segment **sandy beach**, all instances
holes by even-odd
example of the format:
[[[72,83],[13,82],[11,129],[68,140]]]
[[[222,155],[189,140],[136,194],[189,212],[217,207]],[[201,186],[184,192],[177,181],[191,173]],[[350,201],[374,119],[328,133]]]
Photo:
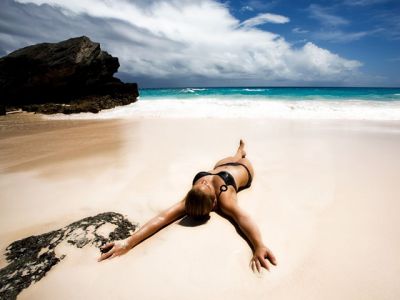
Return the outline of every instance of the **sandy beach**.
[[[259,275],[253,273],[249,266],[251,250],[229,221],[214,213],[206,224],[195,227],[176,222],[141,244],[124,256],[98,264],[99,250],[89,245],[80,249],[64,244],[59,250],[67,256],[48,272],[45,277],[20,293],[18,299],[265,299],[399,299],[400,249],[400,220],[397,215],[400,209],[399,171],[400,167],[400,123],[395,121],[316,120],[200,118],[141,118],[105,120],[48,120],[36,115],[14,114],[0,119],[0,233],[1,269],[7,265],[4,255],[6,246],[16,240],[58,229],[82,218],[104,212],[118,212],[140,226],[157,213],[183,198],[195,173],[201,170],[209,170],[218,159],[233,154],[241,137],[246,141],[248,157],[254,163],[255,175],[252,188],[239,193],[239,203],[254,219],[259,226],[266,244],[276,255],[279,265]]]

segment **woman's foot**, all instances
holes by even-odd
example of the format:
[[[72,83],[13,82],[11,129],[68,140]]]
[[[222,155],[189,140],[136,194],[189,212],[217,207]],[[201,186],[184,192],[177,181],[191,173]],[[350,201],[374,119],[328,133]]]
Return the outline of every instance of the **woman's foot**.
[[[240,143],[238,148],[238,152],[240,153],[242,158],[245,158],[246,154],[246,151],[244,150],[245,144],[243,140],[241,139],[240,138]]]

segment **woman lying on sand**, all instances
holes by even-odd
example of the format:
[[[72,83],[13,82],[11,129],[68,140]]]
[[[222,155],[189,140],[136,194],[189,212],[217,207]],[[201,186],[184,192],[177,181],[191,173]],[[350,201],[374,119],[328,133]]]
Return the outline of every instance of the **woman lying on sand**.
[[[269,262],[276,266],[276,260],[273,254],[264,244],[259,230],[257,226],[252,220],[237,204],[237,193],[242,190],[250,187],[254,174],[253,167],[247,158],[242,139],[236,153],[233,157],[228,157],[217,162],[213,170],[209,172],[200,172],[194,177],[192,189],[187,194],[184,199],[158,215],[149,221],[129,238],[125,240],[108,243],[101,248],[103,253],[98,261],[122,255],[164,227],[186,215],[196,218],[207,218],[212,210],[216,210],[221,212],[234,220],[248,239],[252,245],[253,251],[253,256],[250,263],[253,270],[261,271],[261,266],[269,270]]]

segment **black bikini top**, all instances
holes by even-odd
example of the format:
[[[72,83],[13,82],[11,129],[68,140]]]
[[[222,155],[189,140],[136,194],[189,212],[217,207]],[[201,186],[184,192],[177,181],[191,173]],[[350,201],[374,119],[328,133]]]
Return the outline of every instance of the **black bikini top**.
[[[194,185],[196,181],[205,176],[212,175],[216,175],[220,177],[223,180],[226,185],[224,189],[224,186],[221,186],[221,192],[227,190],[227,186],[230,185],[232,185],[235,190],[236,191],[237,191],[237,187],[234,178],[229,172],[223,171],[220,172],[215,174],[203,171],[202,171],[198,173],[197,173],[193,180],[193,182],[192,184]]]

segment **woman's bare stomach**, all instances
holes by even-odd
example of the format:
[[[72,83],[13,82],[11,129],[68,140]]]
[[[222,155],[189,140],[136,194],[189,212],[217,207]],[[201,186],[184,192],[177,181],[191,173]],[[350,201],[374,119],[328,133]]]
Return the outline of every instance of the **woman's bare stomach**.
[[[240,165],[234,165],[236,166],[228,165],[224,165],[226,166],[221,166],[216,168],[211,172],[216,173],[217,173],[221,171],[225,171],[231,174],[233,177],[237,186],[237,188],[243,187],[247,185],[249,178],[248,172],[247,171],[244,166]],[[237,162],[245,165],[249,170],[252,176],[254,176],[254,172],[252,167],[251,164],[246,163],[241,160]]]

